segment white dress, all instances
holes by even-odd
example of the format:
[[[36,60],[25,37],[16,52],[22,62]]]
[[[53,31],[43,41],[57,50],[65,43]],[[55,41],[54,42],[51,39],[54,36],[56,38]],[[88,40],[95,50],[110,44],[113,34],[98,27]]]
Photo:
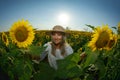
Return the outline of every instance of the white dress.
[[[65,45],[65,49],[66,53],[65,54],[67,55],[63,56],[62,57],[61,53],[60,49],[56,49],[55,56],[52,54],[51,53],[52,48],[50,42],[46,43],[44,46],[46,47],[45,51],[47,52],[48,56],[48,61],[51,67],[55,69],[59,68],[57,66],[56,60],[61,59],[63,59],[67,56],[73,53],[73,50],[69,44],[67,44]]]

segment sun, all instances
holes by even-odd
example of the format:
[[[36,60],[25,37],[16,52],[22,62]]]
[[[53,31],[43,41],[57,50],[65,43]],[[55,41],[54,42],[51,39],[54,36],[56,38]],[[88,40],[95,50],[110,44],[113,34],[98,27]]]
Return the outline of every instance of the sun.
[[[65,13],[60,13],[58,16],[58,20],[60,24],[61,25],[68,26],[68,21],[69,23],[70,18],[69,14]]]

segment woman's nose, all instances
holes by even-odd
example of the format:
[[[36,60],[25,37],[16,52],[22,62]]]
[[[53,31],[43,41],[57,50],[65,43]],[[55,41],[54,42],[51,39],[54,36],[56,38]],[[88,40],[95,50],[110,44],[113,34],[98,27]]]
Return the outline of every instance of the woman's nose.
[[[58,38],[58,35],[56,34],[55,33],[54,38]]]

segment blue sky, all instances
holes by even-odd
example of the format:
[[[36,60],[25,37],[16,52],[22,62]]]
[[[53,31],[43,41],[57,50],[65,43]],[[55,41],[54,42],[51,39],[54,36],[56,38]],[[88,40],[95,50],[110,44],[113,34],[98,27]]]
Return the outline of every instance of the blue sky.
[[[61,25],[57,17],[58,17],[60,13],[65,13],[69,14],[70,19],[68,23],[65,27],[67,26],[71,28],[69,29],[76,30],[82,30],[86,28],[85,24],[89,24],[95,26],[100,26],[104,24],[108,24],[111,28],[111,26],[116,26],[120,20],[120,7],[119,5],[120,1],[118,0],[0,0],[0,32],[3,31],[8,31],[14,22],[24,19],[29,21],[35,29],[36,28],[42,30],[46,30],[53,29],[51,28],[55,25]]]

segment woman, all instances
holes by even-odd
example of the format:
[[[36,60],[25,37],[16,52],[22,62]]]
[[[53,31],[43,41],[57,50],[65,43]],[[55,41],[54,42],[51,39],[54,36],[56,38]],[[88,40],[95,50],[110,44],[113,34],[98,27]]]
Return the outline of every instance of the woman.
[[[73,50],[69,44],[65,41],[66,37],[65,29],[61,26],[59,25],[55,25],[57,26],[54,26],[52,31],[51,32],[51,42],[49,42],[44,45],[46,48],[44,52],[40,55],[40,60],[43,60],[47,54],[49,64],[51,64],[49,65],[55,69],[57,69],[57,65],[56,60],[63,59],[67,56],[73,53]]]

